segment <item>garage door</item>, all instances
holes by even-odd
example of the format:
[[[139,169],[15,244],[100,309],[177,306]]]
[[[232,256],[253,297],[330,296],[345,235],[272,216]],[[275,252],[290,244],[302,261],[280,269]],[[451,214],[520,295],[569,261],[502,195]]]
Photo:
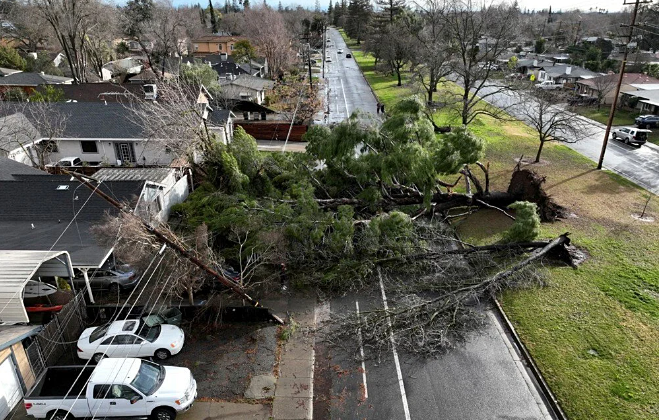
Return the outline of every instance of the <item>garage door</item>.
[[[4,419],[9,413],[13,407],[20,402],[23,396],[21,387],[15,371],[11,357],[7,357],[0,365],[0,419]]]

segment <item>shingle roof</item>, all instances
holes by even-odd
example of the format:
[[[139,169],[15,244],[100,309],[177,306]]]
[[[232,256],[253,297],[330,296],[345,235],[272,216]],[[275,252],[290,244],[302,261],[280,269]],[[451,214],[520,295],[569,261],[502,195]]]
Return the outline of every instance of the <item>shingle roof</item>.
[[[132,110],[119,103],[106,103],[100,102],[74,103],[53,103],[52,105],[57,112],[66,117],[66,122],[62,138],[92,138],[141,139],[143,128],[135,122]],[[5,106],[1,111],[7,115],[12,115],[20,108]],[[33,105],[29,102],[21,105],[28,107]],[[31,113],[26,114],[27,119],[32,118]]]
[[[555,65],[543,65],[542,68],[547,74],[553,77],[567,77],[572,78],[595,77],[599,74],[575,65],[557,64]],[[570,69],[570,74],[567,73],[569,67]]]
[[[211,113],[210,114],[210,118],[211,124],[216,125],[224,125],[228,120],[231,115],[231,111],[229,110],[215,110]]]
[[[247,38],[242,36],[214,35],[206,35],[192,40],[193,43],[198,42],[221,42],[234,41],[236,42],[242,40],[246,40]]]
[[[659,84],[659,79],[657,79],[642,73],[623,73],[623,79],[622,84],[629,85],[635,84],[639,85],[648,84]],[[618,74],[609,74],[601,76],[590,79],[584,80],[578,82],[579,84],[583,84],[592,87],[596,87],[596,85],[600,80],[606,83],[610,82],[614,83],[618,80],[619,76]]]
[[[16,161],[4,157],[0,157],[0,181],[8,181],[17,180],[17,175],[40,175],[45,176],[49,175],[48,173]]]
[[[142,98],[143,94],[143,85],[123,83],[125,84],[107,83],[85,83],[73,85],[62,85],[57,87],[63,90],[65,99],[70,100],[74,100],[80,102],[103,102],[104,100],[113,102],[126,100],[125,94],[132,94]],[[37,88],[37,90],[43,90],[43,88]]]
[[[231,85],[249,88],[255,90],[263,90],[272,88],[276,82],[251,75],[239,75],[236,79],[222,83],[222,85]]]
[[[70,83],[74,80],[69,77],[63,77],[32,72],[20,72],[5,76],[0,79],[0,86],[37,86],[45,84],[61,84]]]
[[[65,250],[69,252],[74,266],[91,267],[100,266],[110,249],[98,244],[90,230],[91,226],[101,221],[105,214],[116,214],[116,210],[110,204],[86,187],[66,176],[56,176],[22,175],[19,181],[0,181],[0,194],[3,198],[0,202],[0,250],[47,250],[57,242],[53,250]],[[119,201],[133,202],[141,193],[144,181],[115,181],[102,183],[98,188]],[[65,231],[67,225],[81,208],[73,224]]]

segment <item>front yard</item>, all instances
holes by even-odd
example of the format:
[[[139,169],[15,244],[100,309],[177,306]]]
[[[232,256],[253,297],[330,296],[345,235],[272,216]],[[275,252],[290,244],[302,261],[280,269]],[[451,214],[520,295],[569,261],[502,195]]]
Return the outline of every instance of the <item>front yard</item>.
[[[579,113],[579,114],[603,124],[607,125],[610,110],[610,106],[603,104],[599,110],[595,107],[579,107],[575,108],[575,112]],[[635,126],[635,118],[641,114],[636,110],[618,109],[615,114],[613,122],[613,126]],[[652,133],[648,135],[648,141],[653,143],[659,145],[659,129],[654,128]]]
[[[504,293],[501,297],[502,304],[533,356],[570,419],[642,419],[659,418],[659,333],[659,231],[659,201],[654,196],[648,208],[654,222],[637,220],[634,216],[640,213],[649,193],[614,174],[594,169],[595,164],[565,146],[549,143],[545,147],[541,164],[528,166],[546,177],[546,191],[570,211],[571,216],[554,224],[543,224],[541,236],[547,238],[569,231],[574,244],[588,253],[588,260],[577,269],[562,267],[546,267],[542,269],[547,275],[546,286]],[[487,142],[485,161],[490,161],[492,188],[506,190],[513,166],[521,155],[534,156],[538,144],[530,128],[519,122],[503,122],[480,116],[469,128]],[[492,243],[509,225],[509,220],[495,212],[481,211],[457,224],[462,240],[474,243]],[[391,108],[397,100],[412,92],[408,87],[396,87],[393,78],[373,73],[373,58],[365,56],[347,39],[368,80],[381,101]],[[436,121],[453,121],[453,116],[439,110]],[[631,115],[620,114],[618,123],[628,124]]]

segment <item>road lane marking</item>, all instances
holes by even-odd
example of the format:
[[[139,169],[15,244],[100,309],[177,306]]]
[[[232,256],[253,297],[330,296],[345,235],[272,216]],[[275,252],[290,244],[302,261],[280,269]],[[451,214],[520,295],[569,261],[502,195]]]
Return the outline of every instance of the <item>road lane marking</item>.
[[[342,78],[339,78],[340,82],[345,105],[347,117],[351,116],[350,115],[350,114],[346,97],[343,83]]]
[[[392,346],[392,351],[394,356],[394,360],[400,389],[403,403],[403,407],[405,416],[405,420],[411,420],[405,388],[403,380],[402,373],[398,356],[396,349],[395,342],[393,334],[391,321],[389,316],[387,316],[387,321],[390,332],[390,339]],[[381,273],[380,267],[378,267],[378,274],[379,280],[385,312],[388,312],[388,307],[387,300],[383,283]]]
[[[362,337],[361,326],[358,329],[358,338],[360,351],[361,361],[364,389],[364,399],[368,399],[368,393],[366,375],[365,361],[364,354]],[[358,301],[355,301],[356,307],[356,312],[358,319],[361,325],[361,319],[360,314],[359,305]]]

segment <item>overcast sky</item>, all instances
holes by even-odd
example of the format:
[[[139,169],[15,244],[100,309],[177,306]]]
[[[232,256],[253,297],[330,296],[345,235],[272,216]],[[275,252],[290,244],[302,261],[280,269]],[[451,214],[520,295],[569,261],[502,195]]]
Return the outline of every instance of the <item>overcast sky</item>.
[[[542,1],[532,0],[519,0],[520,9],[547,9],[551,3],[552,10],[556,11],[561,10],[569,10],[577,8],[588,11],[591,8],[602,8],[611,11],[617,11],[622,8],[623,0],[546,0]],[[296,5],[300,5],[304,7],[313,8],[315,4],[315,0],[282,0],[282,5],[287,6]],[[209,0],[174,0],[174,4],[194,4],[199,3],[206,6]],[[214,6],[220,6],[224,5],[225,0],[213,0]],[[321,0],[321,8],[326,9],[329,4],[329,0]],[[266,0],[269,5],[274,6],[278,5],[279,0]],[[264,0],[249,0],[253,4],[261,3]],[[341,0],[333,0],[334,4]],[[634,0],[626,0],[630,2]]]

